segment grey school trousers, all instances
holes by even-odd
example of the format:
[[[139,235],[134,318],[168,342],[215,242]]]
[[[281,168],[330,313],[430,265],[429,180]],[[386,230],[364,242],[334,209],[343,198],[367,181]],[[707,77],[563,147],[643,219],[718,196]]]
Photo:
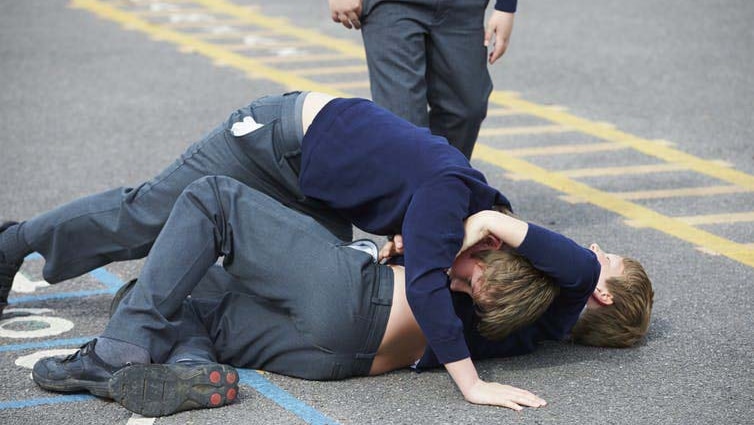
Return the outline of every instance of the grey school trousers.
[[[178,198],[168,220],[150,252],[136,285],[122,301],[106,328],[104,336],[136,344],[148,350],[155,362],[174,361],[184,357],[217,361],[240,367],[251,367],[302,378],[324,380],[367,375],[384,333],[392,302],[393,274],[389,266],[379,265],[370,254],[350,248],[310,217],[284,207],[279,202],[228,177],[213,176],[200,179],[189,185]],[[224,257],[223,270],[214,265],[220,256]]]
[[[31,250],[40,253],[46,260],[43,272],[46,281],[53,283],[78,276],[111,262],[142,258],[147,254],[169,215],[175,200],[190,183],[205,176],[220,175],[231,177],[274,198],[286,206],[302,212],[314,218],[341,239],[351,241],[353,227],[336,212],[315,200],[304,197],[299,190],[297,161],[300,161],[302,133],[301,120],[301,107],[304,96],[297,92],[278,96],[263,97],[232,113],[229,118],[198,142],[192,145],[171,165],[156,177],[136,187],[122,187],[76,200],[22,223],[19,232]],[[232,136],[230,127],[247,116],[251,116],[265,126],[242,137]]]
[[[484,34],[484,16],[488,0],[363,0],[362,32],[369,72],[372,97],[376,103],[416,125],[430,128],[431,133],[446,137],[450,143],[470,158],[482,123],[487,113],[487,102],[493,86],[486,65],[487,49],[483,46]]]

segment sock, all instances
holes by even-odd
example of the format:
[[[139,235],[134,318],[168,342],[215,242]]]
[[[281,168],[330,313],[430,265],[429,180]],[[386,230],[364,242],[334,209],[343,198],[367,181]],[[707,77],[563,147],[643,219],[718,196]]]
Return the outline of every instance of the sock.
[[[94,350],[97,356],[101,358],[106,363],[112,366],[121,367],[129,364],[150,364],[151,355],[143,348],[131,343],[104,337],[98,337]]]
[[[21,224],[13,224],[1,232],[0,233],[0,262],[14,264],[20,264],[26,256],[32,253],[33,251],[26,243],[20,234]]]

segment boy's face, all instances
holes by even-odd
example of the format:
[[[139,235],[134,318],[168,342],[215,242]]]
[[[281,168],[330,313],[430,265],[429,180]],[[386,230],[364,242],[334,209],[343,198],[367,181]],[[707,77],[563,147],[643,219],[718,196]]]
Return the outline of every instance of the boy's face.
[[[450,290],[465,293],[471,296],[478,291],[481,286],[484,270],[484,266],[481,261],[472,257],[472,254],[479,251],[500,248],[495,246],[495,241],[485,239],[476,244],[460,254],[455,260],[451,268],[448,272],[450,279]]]
[[[624,271],[623,257],[615,254],[605,253],[595,242],[588,247],[594,252],[599,263],[600,263],[601,269],[597,285],[592,295],[587,302],[587,308],[597,308],[606,305],[611,305],[613,301],[612,295],[607,287],[606,282],[609,278],[622,275]]]

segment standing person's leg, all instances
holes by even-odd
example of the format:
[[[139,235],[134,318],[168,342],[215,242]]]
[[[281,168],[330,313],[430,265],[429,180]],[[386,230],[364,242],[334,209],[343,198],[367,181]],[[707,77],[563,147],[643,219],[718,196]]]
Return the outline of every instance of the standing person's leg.
[[[431,19],[431,8],[418,2],[385,2],[376,2],[373,7],[368,7],[362,21],[362,33],[368,65],[372,98],[374,102],[418,126],[429,127],[429,120],[427,109],[427,85],[425,80],[426,64],[427,21]]]
[[[427,82],[428,86],[428,99],[430,107],[429,122],[432,133],[446,137],[450,143],[470,158],[483,120],[486,116],[488,99],[492,86],[486,62],[487,51],[483,44],[484,38],[484,17],[487,0],[469,0],[465,1],[446,1],[439,9],[439,19],[432,24],[427,48],[428,62]]]
[[[291,163],[299,154],[302,134],[300,112],[304,97],[293,94],[263,98],[233,113],[227,121],[211,132],[201,141],[193,145],[174,163],[155,178],[135,188],[120,188],[76,200],[25,222],[8,226],[0,231],[0,304],[5,302],[14,277],[26,254],[37,251],[47,260],[43,271],[46,281],[53,283],[76,276],[113,261],[141,258],[148,252],[169,214],[176,199],[187,185],[203,176],[212,175],[230,176],[277,199],[285,205],[311,215],[342,239],[350,239],[352,226],[336,213],[317,202],[303,197],[298,189],[297,171]],[[231,131],[232,125],[250,116],[264,126],[250,133],[235,137]]]

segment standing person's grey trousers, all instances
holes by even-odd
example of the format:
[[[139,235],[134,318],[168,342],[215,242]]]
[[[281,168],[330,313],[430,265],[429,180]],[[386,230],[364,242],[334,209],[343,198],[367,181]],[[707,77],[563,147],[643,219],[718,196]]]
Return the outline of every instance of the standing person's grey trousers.
[[[228,177],[214,176],[200,179],[189,185],[178,199],[144,266],[136,284],[114,313],[103,336],[139,345],[149,351],[154,362],[176,361],[182,358],[213,360],[211,350],[215,350],[218,361],[236,366],[256,368],[309,379],[336,379],[367,374],[385,331],[392,301],[393,275],[390,267],[377,264],[370,254],[349,247],[310,217],[284,207],[277,201]],[[212,265],[223,255],[224,272]],[[193,291],[202,282],[202,291]]]
[[[486,116],[488,98],[493,86],[487,68],[487,52],[484,46],[484,18],[487,0],[363,0],[362,32],[368,64],[372,97],[376,103],[416,125],[430,128],[431,133],[446,137],[450,143],[470,158],[483,120]]]
[[[182,156],[155,178],[134,188],[126,187],[112,190],[79,199],[22,223],[19,234],[31,250],[38,252],[46,259],[43,273],[47,282],[54,283],[80,275],[111,262],[142,258],[147,254],[165,222],[176,199],[189,184],[202,177],[210,175],[222,175],[231,177],[276,199],[285,205],[313,217],[341,239],[350,241],[352,234],[351,224],[329,208],[317,201],[305,198],[299,190],[297,163],[300,159],[302,134],[301,107],[305,96],[295,92],[280,96],[263,97],[236,111],[223,123],[198,142],[188,148]],[[250,115],[264,127],[236,138],[231,132],[232,125]]]

